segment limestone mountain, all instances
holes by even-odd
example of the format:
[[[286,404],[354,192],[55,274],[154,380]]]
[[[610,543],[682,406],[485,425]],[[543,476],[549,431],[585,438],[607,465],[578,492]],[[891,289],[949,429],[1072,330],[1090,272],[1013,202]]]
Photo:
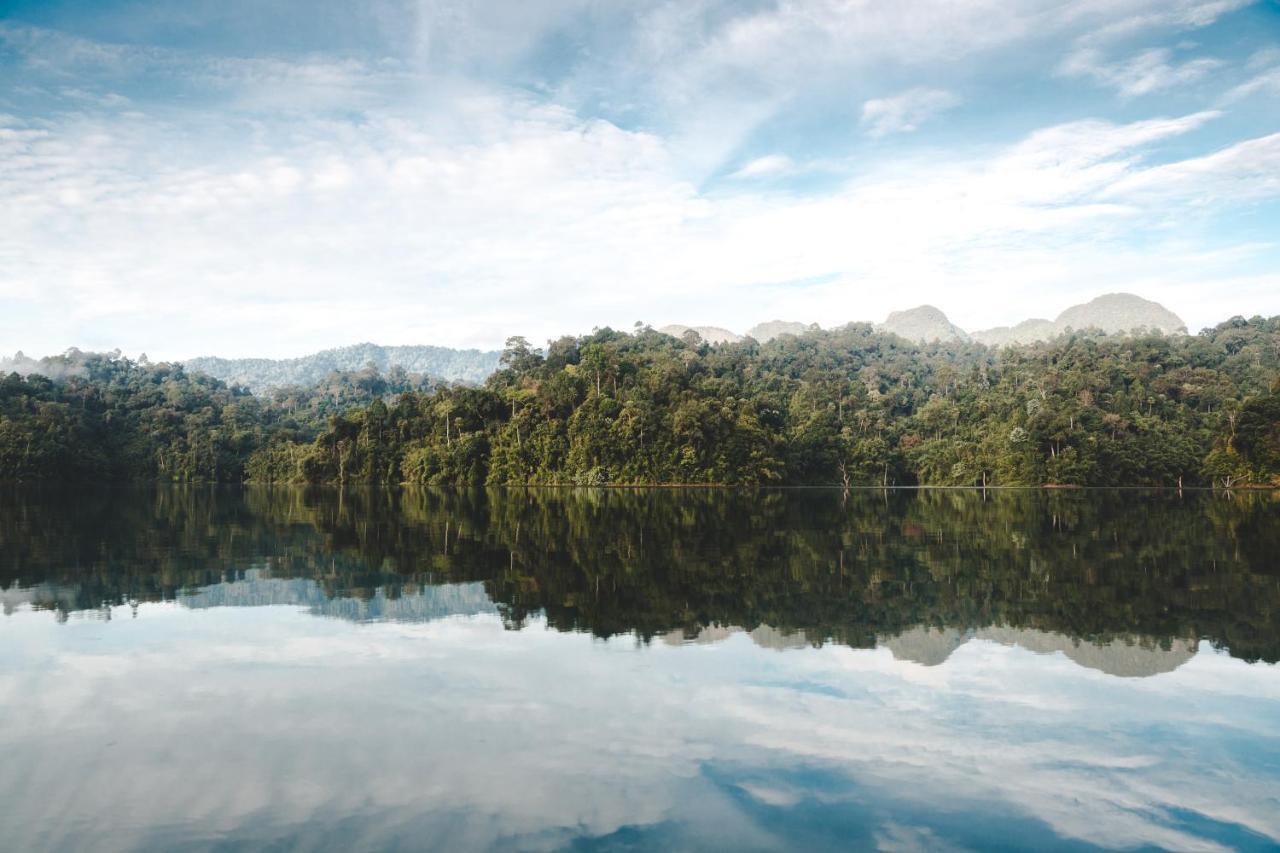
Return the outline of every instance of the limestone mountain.
[[[744,340],[742,336],[724,328],[709,326],[698,326],[692,327],[679,324],[673,324],[661,327],[657,331],[679,338],[689,331],[696,332],[703,341],[710,344],[734,343]]]
[[[1054,324],[1061,330],[1097,328],[1110,334],[1119,334],[1141,329],[1169,334],[1184,334],[1188,331],[1183,320],[1160,304],[1144,299],[1133,294],[1117,293],[1098,297],[1085,304],[1071,307],[1060,314]]]
[[[888,648],[896,659],[909,661],[932,667],[945,663],[956,650],[971,640],[985,640],[1008,646],[1017,646],[1037,654],[1059,653],[1081,666],[1119,677],[1148,677],[1173,671],[1195,656],[1199,643],[1193,638],[1176,638],[1164,645],[1151,637],[1123,637],[1104,640],[1084,641],[1057,632],[999,626],[963,630],[920,626],[906,630],[892,636],[877,638],[877,646]]]
[[[1163,334],[1185,334],[1187,329],[1183,320],[1160,304],[1129,293],[1116,293],[1101,296],[1083,304],[1067,308],[1053,321],[1038,319],[1027,320],[1012,327],[999,327],[973,333],[973,340],[992,346],[1018,345],[1050,340],[1070,330],[1098,329],[1109,334],[1123,334],[1138,330],[1154,331]]]
[[[757,324],[747,331],[745,336],[753,338],[759,342],[763,343],[785,334],[789,334],[799,336],[811,330],[818,329],[817,324],[807,324],[789,321],[775,320]]]
[[[1036,318],[1023,321],[1012,327],[1003,326],[972,333],[972,337],[975,341],[990,346],[1024,345],[1053,339],[1060,333],[1054,321]]]
[[[924,342],[941,341],[970,341],[969,335],[963,330],[951,323],[942,311],[930,305],[923,305],[906,311],[892,312],[884,322],[877,327],[881,331],[891,333],[908,340]]]
[[[746,634],[756,646],[781,651],[803,649],[822,644],[812,642],[803,630],[784,630],[762,623],[750,630],[738,626],[712,625],[700,627],[696,634],[691,635],[683,629],[671,631],[662,637],[664,644],[672,646],[691,645],[708,645],[724,641],[737,634]]]

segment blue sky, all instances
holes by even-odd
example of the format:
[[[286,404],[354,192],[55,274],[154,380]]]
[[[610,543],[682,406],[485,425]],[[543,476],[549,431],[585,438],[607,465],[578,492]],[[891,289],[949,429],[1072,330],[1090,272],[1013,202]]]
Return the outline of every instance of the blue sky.
[[[1196,329],[1236,314],[1280,314],[1280,2],[1273,0],[1115,0],[984,2],[825,0],[783,2],[524,0],[466,4],[447,0],[154,2],[7,0],[0,11],[0,351],[45,354],[75,345],[178,358],[206,354],[286,356],[361,340],[493,347],[511,333],[537,340],[605,325],[719,324],[738,331],[774,317],[835,325],[929,302],[969,330],[1047,315],[1099,294],[1124,289],[1164,302]]]

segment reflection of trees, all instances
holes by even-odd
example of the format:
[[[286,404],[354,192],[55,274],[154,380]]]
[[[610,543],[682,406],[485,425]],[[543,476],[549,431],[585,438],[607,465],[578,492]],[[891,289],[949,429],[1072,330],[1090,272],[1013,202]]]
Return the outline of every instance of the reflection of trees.
[[[1139,634],[1168,646],[1176,639],[1206,638],[1243,658],[1275,661],[1280,655],[1280,529],[1275,496],[1115,492],[851,491],[738,491],[552,490],[504,491],[149,488],[105,493],[11,490],[0,494],[0,584],[60,589],[47,606],[89,610],[107,602],[169,598],[178,591],[238,577],[251,565],[263,566],[272,578],[311,578],[330,596],[391,596],[439,582],[482,582],[510,625],[540,611],[558,629],[654,636],[716,624],[800,631],[809,639],[870,647],[881,637],[922,625],[960,630],[997,625],[1048,631],[1097,642]]]

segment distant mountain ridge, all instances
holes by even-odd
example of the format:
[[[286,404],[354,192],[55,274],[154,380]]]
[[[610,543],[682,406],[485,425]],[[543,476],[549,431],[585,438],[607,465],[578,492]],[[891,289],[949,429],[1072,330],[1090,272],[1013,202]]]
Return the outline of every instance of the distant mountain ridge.
[[[743,336],[723,328],[711,326],[698,326],[694,327],[678,324],[671,324],[660,328],[656,331],[678,338],[680,338],[690,331],[695,332],[704,341],[711,344],[730,343],[736,343],[744,340]]]
[[[1114,293],[1097,297],[1085,303],[1068,307],[1054,320],[1031,318],[1011,327],[998,327],[970,333],[951,322],[943,311],[929,304],[890,313],[883,323],[875,324],[878,330],[917,342],[975,342],[991,346],[1024,345],[1053,339],[1071,330],[1099,329],[1107,334],[1125,334],[1138,330],[1168,335],[1188,333],[1186,324],[1178,315],[1156,302],[1128,293]],[[720,327],[671,324],[657,330],[678,338],[693,330],[708,344],[735,343],[749,337],[763,343],[784,334],[802,335],[811,330],[820,329],[818,325],[790,321],[775,320],[758,324],[742,335]]]
[[[1139,329],[1167,334],[1187,334],[1187,326],[1181,318],[1158,303],[1128,293],[1117,293],[1100,296],[1084,304],[1072,306],[1061,312],[1055,320],[1031,319],[1012,327],[1000,327],[972,333],[975,341],[992,346],[1003,346],[1048,341],[1070,330],[1099,329],[1109,334],[1123,334]]]
[[[972,640],[985,640],[1007,646],[1017,646],[1037,654],[1059,653],[1081,666],[1118,677],[1141,678],[1174,671],[1197,655],[1198,643],[1194,638],[1175,638],[1165,647],[1149,637],[1122,637],[1087,642],[1058,632],[1000,626],[962,630],[919,626],[888,637],[876,637],[877,646],[888,648],[895,658],[931,667],[945,663],[955,651]]]
[[[287,386],[311,386],[323,381],[333,372],[358,371],[371,364],[383,375],[397,366],[408,372],[450,382],[483,383],[499,366],[500,352],[426,345],[384,346],[366,342],[289,359],[200,357],[183,362],[188,370],[210,375],[231,385],[245,386],[256,394]],[[917,342],[974,342],[995,347],[1022,345],[1051,340],[1070,330],[1098,329],[1108,334],[1125,334],[1141,329],[1167,335],[1188,333],[1183,319],[1160,304],[1132,294],[1114,292],[1066,309],[1054,320],[1031,318],[1011,327],[998,327],[970,333],[951,322],[941,310],[929,304],[891,313],[876,329]],[[670,324],[656,330],[679,338],[692,331],[708,344],[736,343],[749,338],[764,343],[783,335],[801,336],[821,328],[815,323],[775,320],[757,324],[742,335],[722,327]],[[56,377],[80,371],[73,357],[70,364],[49,363],[17,353],[13,358],[0,358],[0,372],[39,373]]]
[[[816,325],[790,321],[773,320],[755,325],[743,335],[721,327],[711,326],[689,326],[681,324],[671,324],[658,328],[657,331],[679,338],[690,331],[695,332],[705,342],[710,344],[737,343],[749,337],[763,343],[785,334],[801,335],[808,331],[820,328]]]
[[[368,342],[345,347],[325,350],[311,355],[289,359],[200,357],[186,361],[184,365],[188,370],[204,373],[233,385],[242,385],[257,393],[274,388],[318,383],[332,372],[359,370],[371,363],[384,374],[396,365],[411,373],[417,373],[448,381],[481,383],[499,367],[500,352],[430,346],[381,346]]]
[[[817,324],[808,324],[777,320],[758,324],[747,331],[746,335],[762,343],[767,342],[782,335],[787,334],[798,336],[819,328]]]

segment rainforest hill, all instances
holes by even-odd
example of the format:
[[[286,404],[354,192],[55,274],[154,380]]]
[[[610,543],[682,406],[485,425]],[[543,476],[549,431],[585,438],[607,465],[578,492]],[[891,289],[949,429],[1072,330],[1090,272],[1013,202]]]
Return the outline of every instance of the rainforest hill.
[[[679,338],[642,326],[630,334],[607,329],[554,341],[543,351],[513,337],[483,385],[442,384],[401,369],[333,372],[317,385],[280,389],[264,397],[183,367],[73,351],[0,379],[0,480],[139,480],[458,484],[1039,485],[1280,485],[1280,318],[1236,318],[1193,336],[1109,336],[1097,331],[1072,332],[1049,342],[1001,349],[963,340],[917,343],[864,324],[710,346],[692,333]]]

